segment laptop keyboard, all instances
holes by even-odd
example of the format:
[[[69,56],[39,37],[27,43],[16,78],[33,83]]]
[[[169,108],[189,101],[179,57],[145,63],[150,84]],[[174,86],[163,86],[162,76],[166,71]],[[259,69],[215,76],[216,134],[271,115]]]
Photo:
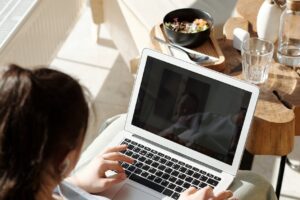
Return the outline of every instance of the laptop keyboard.
[[[121,144],[125,144],[128,145],[127,151],[121,152],[135,160],[134,164],[129,164],[124,162],[120,164],[124,168],[128,178],[136,182],[174,199],[178,199],[181,192],[188,188],[192,186],[198,189],[206,187],[208,185],[213,188],[220,182],[221,178],[212,174],[206,172],[162,153],[143,145],[129,139],[125,139]]]

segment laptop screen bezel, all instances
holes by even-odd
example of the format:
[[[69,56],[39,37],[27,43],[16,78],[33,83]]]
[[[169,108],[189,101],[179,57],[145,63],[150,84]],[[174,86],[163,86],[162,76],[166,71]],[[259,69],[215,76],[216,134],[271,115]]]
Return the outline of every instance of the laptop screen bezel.
[[[241,159],[244,149],[249,130],[259,94],[259,89],[257,86],[247,83],[243,81],[215,71],[190,63],[184,61],[149,49],[144,49],[141,58],[138,71],[133,89],[128,111],[127,117],[125,125],[125,130],[133,134],[136,134],[144,138],[162,145],[167,147],[179,153],[186,152],[185,154],[194,159],[203,162],[208,165],[230,174],[235,175],[239,167]],[[239,141],[237,145],[236,151],[231,165],[213,158],[201,153],[178,144],[155,134],[133,125],[132,121],[139,92],[148,56],[171,64],[175,67],[180,67],[216,80],[221,80],[225,83],[244,90],[250,92],[251,96],[247,112],[245,118],[243,126],[241,132]]]

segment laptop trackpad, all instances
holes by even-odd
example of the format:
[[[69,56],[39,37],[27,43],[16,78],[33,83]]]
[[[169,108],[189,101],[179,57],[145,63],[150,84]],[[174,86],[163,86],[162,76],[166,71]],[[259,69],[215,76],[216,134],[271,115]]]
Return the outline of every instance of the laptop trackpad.
[[[158,198],[150,194],[135,188],[127,184],[125,184],[118,193],[117,193],[113,199],[114,200],[142,200],[140,199],[147,200],[157,200]]]

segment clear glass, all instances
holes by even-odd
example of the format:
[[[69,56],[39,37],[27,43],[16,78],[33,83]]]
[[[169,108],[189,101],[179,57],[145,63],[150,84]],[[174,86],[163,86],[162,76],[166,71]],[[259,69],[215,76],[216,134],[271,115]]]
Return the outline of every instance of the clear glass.
[[[287,9],[283,12],[283,13],[280,20],[279,41],[278,49],[277,54],[278,62],[284,65],[290,66],[293,67],[300,67],[300,11],[294,11]]]
[[[272,42],[264,40],[257,38],[249,38],[242,43],[242,58],[243,76],[246,81],[256,84],[260,84],[265,82],[267,80],[268,76],[269,67],[272,61],[274,46]]]

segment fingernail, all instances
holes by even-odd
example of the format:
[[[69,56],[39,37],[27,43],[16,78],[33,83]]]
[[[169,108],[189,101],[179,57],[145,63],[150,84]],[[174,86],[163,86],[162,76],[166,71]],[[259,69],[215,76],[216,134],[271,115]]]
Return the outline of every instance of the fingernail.
[[[228,198],[233,196],[233,192],[229,190],[225,191],[227,192]]]

